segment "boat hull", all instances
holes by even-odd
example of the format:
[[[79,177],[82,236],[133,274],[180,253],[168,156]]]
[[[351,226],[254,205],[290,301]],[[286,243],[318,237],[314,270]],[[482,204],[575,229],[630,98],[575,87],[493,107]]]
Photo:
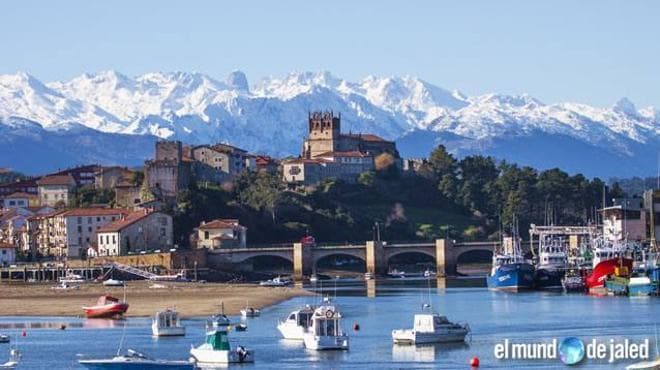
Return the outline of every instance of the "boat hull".
[[[170,369],[168,370],[193,370],[193,364],[186,361],[178,361],[156,360],[146,359],[142,360],[130,359],[123,360],[109,359],[91,359],[89,360],[80,360],[78,363],[87,369],[94,370],[134,370],[138,369],[143,370]]]
[[[298,326],[294,324],[289,324],[281,322],[276,326],[284,339],[291,340],[303,340],[303,337],[307,330],[301,326]]]
[[[198,367],[205,368],[237,363],[249,363],[254,362],[254,352],[251,350],[246,350],[242,356],[237,350],[213,350],[211,346],[204,344],[199,347],[190,349],[191,361]]]
[[[424,344],[439,343],[462,342],[465,340],[465,336],[469,333],[467,329],[459,329],[441,333],[421,332],[417,332],[413,330],[394,330],[392,333],[392,339],[395,344]]]
[[[90,318],[108,318],[121,317],[128,309],[129,305],[126,303],[115,303],[107,305],[83,307],[85,317]]]
[[[534,281],[535,288],[541,290],[559,290],[563,289],[562,283],[565,273],[563,270],[545,268],[541,267],[536,270]]]
[[[598,263],[587,277],[585,282],[588,289],[590,290],[604,287],[608,275],[614,274],[617,268],[622,266],[627,268],[628,272],[632,270],[633,260],[629,258],[613,258],[611,259],[605,260]]]
[[[162,337],[181,336],[185,336],[186,332],[184,326],[176,327],[159,327],[156,325],[152,325],[152,332],[154,337]]]
[[[347,336],[316,336],[312,334],[307,334],[303,336],[304,344],[307,349],[316,350],[349,350],[349,340]]]
[[[487,285],[490,290],[505,291],[513,291],[528,290],[534,288],[534,266],[527,263],[513,263],[496,267],[487,278]]]

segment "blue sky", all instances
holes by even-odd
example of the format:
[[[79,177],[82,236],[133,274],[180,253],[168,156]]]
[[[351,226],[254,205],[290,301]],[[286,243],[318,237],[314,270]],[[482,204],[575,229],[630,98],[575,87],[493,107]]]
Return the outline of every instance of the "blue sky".
[[[232,70],[239,69],[246,72],[251,83],[266,75],[281,75],[296,70],[328,70],[338,76],[353,80],[372,74],[385,76],[411,74],[448,89],[456,88],[470,95],[490,92],[529,93],[547,103],[570,100],[602,106],[612,105],[619,97],[627,96],[639,106],[660,105],[660,2],[646,1],[421,1],[173,1],[122,0],[19,1],[0,1],[0,73],[28,72],[45,81],[68,79],[85,72],[112,69],[131,75],[152,71],[184,70],[202,72],[221,79]]]

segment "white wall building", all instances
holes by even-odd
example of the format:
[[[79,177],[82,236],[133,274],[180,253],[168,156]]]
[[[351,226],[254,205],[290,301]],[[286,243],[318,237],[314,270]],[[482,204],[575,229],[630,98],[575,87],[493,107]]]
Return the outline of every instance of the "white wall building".
[[[136,211],[124,216],[120,219],[103,227],[98,230],[97,241],[97,254],[100,256],[107,256],[126,255],[130,253],[138,253],[142,251],[167,250],[173,247],[173,228],[172,217],[167,214],[159,212],[153,212],[146,210]]]
[[[125,209],[97,208],[77,208],[58,213],[53,216],[54,234],[54,242],[60,251],[59,256],[78,257],[83,257],[87,249],[91,246],[95,245],[97,238],[97,232],[101,227],[118,220],[130,212]]]

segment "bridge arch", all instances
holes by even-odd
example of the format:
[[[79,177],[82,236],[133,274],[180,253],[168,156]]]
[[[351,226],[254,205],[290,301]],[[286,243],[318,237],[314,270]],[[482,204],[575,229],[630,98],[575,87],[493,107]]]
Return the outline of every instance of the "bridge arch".
[[[245,254],[237,255],[232,257],[232,261],[236,263],[241,263],[248,262],[251,260],[261,258],[271,258],[285,260],[292,264],[293,264],[293,256],[289,253],[267,252],[257,252],[250,254]]]
[[[341,270],[347,270],[365,272],[366,270],[366,259],[364,255],[360,253],[341,251],[334,251],[330,252],[322,253],[314,255],[313,266],[313,270],[325,267],[331,267],[329,266],[323,266],[334,259],[337,262],[343,262],[347,266],[341,265],[336,265],[332,267]]]

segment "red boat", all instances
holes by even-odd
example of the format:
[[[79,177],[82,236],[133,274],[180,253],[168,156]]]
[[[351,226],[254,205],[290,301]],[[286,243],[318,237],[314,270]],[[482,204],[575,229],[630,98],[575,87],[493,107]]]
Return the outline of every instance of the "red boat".
[[[110,318],[121,317],[127,310],[129,306],[126,302],[120,302],[119,299],[113,297],[108,295],[100,296],[95,306],[88,306],[82,307],[84,311],[87,318]]]
[[[614,274],[617,268],[621,269],[624,268],[628,271],[632,271],[633,263],[632,259],[624,257],[616,257],[610,259],[604,260],[600,262],[594,267],[592,272],[586,277],[586,285],[588,289],[591,289],[604,287],[605,281],[608,275]]]

